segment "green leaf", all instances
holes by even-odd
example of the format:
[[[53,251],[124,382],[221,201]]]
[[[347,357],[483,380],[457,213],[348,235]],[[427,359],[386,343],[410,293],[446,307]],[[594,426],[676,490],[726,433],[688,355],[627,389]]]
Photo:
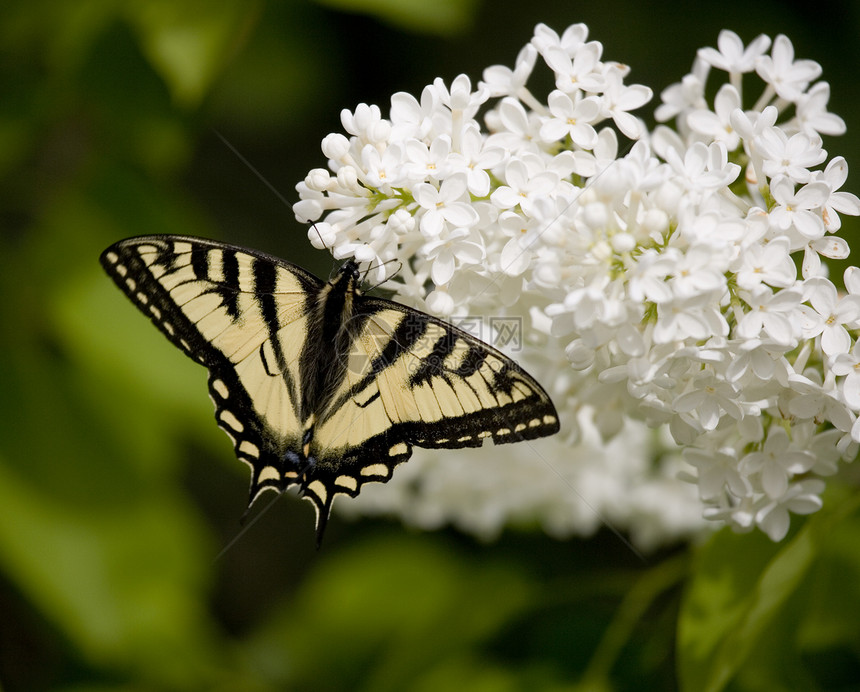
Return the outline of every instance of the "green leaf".
[[[372,15],[391,24],[417,32],[432,33],[443,35],[464,31],[469,28],[478,4],[477,0],[439,0],[435,2],[427,2],[423,0],[317,0],[322,4],[343,11]]]
[[[446,551],[428,537],[423,541],[395,540],[358,542],[320,563],[312,579],[301,588],[290,605],[277,609],[271,621],[251,647],[257,668],[271,681],[291,682],[297,689],[343,689],[401,690],[414,688],[417,679],[445,679],[450,671],[441,669],[455,661],[463,667],[470,652],[496,634],[502,626],[532,603],[531,583],[510,565],[481,563],[465,554]],[[364,670],[362,683],[352,679],[353,670]]]
[[[698,553],[692,577],[684,597],[678,625],[678,673],[682,690],[718,692],[737,676],[754,652],[761,649],[762,639],[786,613],[786,604],[802,585],[817,561],[836,523],[851,506],[845,506],[837,513],[820,513],[807,520],[803,528],[786,545],[774,544],[760,533],[737,535],[725,530],[715,535]]]
[[[237,0],[218,0],[210,3],[199,0],[151,0],[147,2],[131,2],[127,4],[127,17],[139,35],[143,49],[152,64],[168,85],[175,100],[183,106],[194,106],[204,97],[212,83],[246,38],[260,11],[260,3]]]
[[[799,595],[804,607],[799,615],[795,631],[795,639],[798,655],[823,690],[853,689],[860,674],[860,629],[857,615],[860,610],[860,552],[857,548],[860,543],[860,514],[856,511],[858,500],[855,489],[855,498],[845,497],[845,504],[855,508],[855,514],[834,527],[821,547],[821,556],[807,582],[806,589]]]
[[[806,650],[816,651],[846,643],[856,648],[860,645],[860,631],[857,620],[857,614],[860,610],[860,550],[860,516],[856,516],[834,528],[822,550],[822,556],[812,581],[809,606],[804,615],[802,626],[798,633],[800,646]]]
[[[85,508],[73,502],[49,496],[14,473],[0,457],[0,504],[4,508],[0,522],[0,569],[55,628],[64,633],[90,665],[129,673],[158,685],[189,687],[218,657],[212,650],[214,638],[201,603],[205,588],[204,536],[175,497],[150,495],[138,503],[119,503]]]

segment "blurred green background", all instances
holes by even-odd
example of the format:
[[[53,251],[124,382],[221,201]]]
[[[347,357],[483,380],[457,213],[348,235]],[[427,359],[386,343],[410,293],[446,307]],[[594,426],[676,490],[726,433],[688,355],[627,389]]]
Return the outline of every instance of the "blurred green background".
[[[860,23],[855,2],[765,2],[677,3],[441,0],[146,1],[120,0],[6,0],[0,7],[0,684],[4,690],[672,690],[856,690],[860,684],[860,533],[856,470],[848,466],[829,488],[826,507],[776,546],[760,535],[717,534],[701,546],[676,546],[640,559],[607,529],[590,540],[556,541],[521,528],[488,545],[448,530],[422,534],[393,521],[332,519],[322,552],[314,549],[312,508],[291,498],[278,502],[219,559],[215,556],[237,533],[247,497],[247,474],[214,424],[203,371],[181,355],[138,314],[97,266],[100,250],[119,238],[145,233],[185,233],[217,238],[266,250],[327,276],[332,262],[310,249],[290,210],[223,142],[219,133],[289,202],[308,169],[325,165],[318,141],[340,128],[339,111],[367,101],[387,111],[390,94],[402,90],[417,94],[438,75],[449,81],[463,71],[477,81],[486,65],[512,62],[538,21],[557,29],[584,20],[607,57],[633,66],[630,81],[661,90],[688,72],[697,47],[715,44],[720,28],[732,28],[747,42],[759,33],[789,35],[799,56],[819,61],[832,88],[830,109],[846,119],[849,134],[824,146],[860,166]],[[847,219],[844,232],[856,239],[857,223]],[[855,171],[846,187],[860,192]]]

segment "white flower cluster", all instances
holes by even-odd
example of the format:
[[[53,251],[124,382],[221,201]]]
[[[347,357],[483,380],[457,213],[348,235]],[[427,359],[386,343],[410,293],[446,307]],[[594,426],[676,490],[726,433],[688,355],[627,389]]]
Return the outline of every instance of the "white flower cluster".
[[[356,506],[394,510],[425,526],[451,521],[488,536],[510,521],[537,521],[554,534],[591,531],[601,519],[636,534],[641,544],[652,544],[701,528],[700,515],[747,531],[757,526],[777,541],[789,530],[789,513],[810,513],[821,507],[822,477],[835,473],[838,459],[852,459],[860,441],[860,271],[846,271],[844,296],[827,277],[821,258],[841,259],[849,255],[838,214],[860,215],[859,198],[840,189],[848,174],[842,157],[827,159],[820,136],[844,133],[844,121],[826,110],[830,90],[816,62],[795,59],[789,39],[760,36],[747,47],[730,31],[721,32],[717,48],[700,49],[690,75],[664,91],[655,119],[675,124],[649,130],[631,112],[652,98],[648,87],[624,84],[629,67],[601,60],[602,48],[580,23],[560,35],[540,24],[512,68],[491,66],[476,90],[462,74],[448,88],[439,78],[416,99],[405,92],[393,96],[388,120],[372,105],[341,114],[347,136],[331,133],[322,143],[332,172],[318,168],[297,186],[301,199],[293,208],[300,221],[317,221],[308,236],[315,247],[365,263],[374,282],[389,278],[400,299],[441,315],[519,316],[529,322],[519,361],[547,386],[562,415],[563,436],[531,445],[545,464],[512,445],[482,465],[458,452],[430,453],[398,470],[386,493],[364,491]],[[542,101],[525,86],[540,58],[554,72],[556,88]],[[676,449],[636,426],[644,423],[670,431]],[[763,84],[760,94],[748,94],[756,74]],[[620,155],[618,134],[635,143]],[[719,89],[707,79],[727,75]]]

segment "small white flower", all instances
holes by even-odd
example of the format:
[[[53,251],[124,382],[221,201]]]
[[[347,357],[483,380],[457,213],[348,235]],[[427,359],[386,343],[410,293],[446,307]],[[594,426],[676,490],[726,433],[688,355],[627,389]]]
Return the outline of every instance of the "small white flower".
[[[672,273],[672,277],[669,282],[674,295],[681,297],[686,297],[703,294],[710,295],[714,294],[718,295],[723,293],[726,288],[725,272],[727,263],[727,258],[713,248],[702,244],[693,246],[675,261]]]
[[[526,212],[536,199],[551,192],[557,185],[559,181],[557,174],[547,171],[534,172],[534,168],[530,171],[528,166],[523,160],[515,159],[507,163],[504,170],[504,179],[507,184],[498,187],[491,195],[491,202],[501,209],[508,209],[519,206]]]
[[[763,131],[757,138],[755,144],[757,150],[763,158],[763,172],[770,178],[786,176],[796,183],[807,183],[811,178],[810,168],[819,164],[826,159],[826,153],[821,147],[821,139],[817,135],[811,136],[801,132],[790,137],[781,129],[772,127]]]
[[[546,228],[546,220],[542,215],[531,217],[524,216],[510,211],[504,211],[499,216],[498,224],[502,232],[511,238],[501,251],[500,264],[502,271],[511,276],[519,276],[527,269],[534,255],[535,246]]]
[[[422,91],[420,103],[413,95],[403,92],[395,93],[391,98],[390,118],[392,126],[391,139],[392,143],[404,142],[410,139],[424,140],[433,129],[433,118],[438,108],[438,96],[436,90],[429,86]]]
[[[724,144],[728,151],[734,151],[739,146],[740,137],[731,124],[731,116],[733,112],[741,107],[740,95],[734,85],[723,85],[715,97],[714,106],[714,112],[702,107],[688,114],[687,123],[692,130],[714,142],[720,142]]]
[[[728,335],[728,327],[724,318],[716,308],[710,295],[706,294],[699,294],[662,303],[657,306],[657,320],[653,334],[655,343],[662,344],[689,339],[696,341],[704,340],[715,334],[723,336]]]
[[[733,451],[728,449],[711,451],[689,448],[684,451],[684,458],[688,463],[697,468],[698,472],[697,480],[701,496],[705,499],[719,499],[726,490],[736,497],[744,497],[752,494],[752,487],[746,476],[741,474],[738,469],[738,460]]]
[[[790,243],[786,237],[778,237],[765,244],[753,243],[739,254],[735,267],[737,284],[741,289],[752,290],[758,287],[762,283],[775,287],[789,287],[796,281],[796,269],[790,254]]]
[[[835,260],[843,260],[849,256],[850,250],[847,241],[843,238],[828,235],[821,238],[817,238],[809,241],[804,248],[804,257],[802,265],[802,275],[804,279],[816,276],[822,276],[826,274],[819,256]]]
[[[516,97],[520,96],[530,75],[534,68],[538,52],[530,42],[524,46],[520,51],[515,62],[515,66],[513,70],[505,66],[497,65],[486,68],[483,73],[484,83],[491,97],[511,96]]]
[[[761,133],[774,125],[778,116],[779,112],[774,106],[767,106],[759,113],[752,112],[748,113],[738,109],[732,112],[730,119],[733,127],[741,137],[745,153],[749,156],[750,161],[745,172],[746,181],[750,187],[760,187],[766,184],[766,176],[762,170],[763,162],[763,157],[757,146],[757,139]]]
[[[486,87],[479,84],[477,91],[473,92],[471,88],[471,82],[467,75],[462,74],[454,79],[449,90],[441,78],[436,78],[432,84],[442,104],[448,107],[452,112],[465,119],[472,118],[479,108],[489,98],[489,93]]]
[[[830,189],[830,195],[822,205],[823,209],[822,213],[826,230],[831,233],[839,230],[841,224],[840,213],[855,216],[860,215],[860,200],[855,194],[839,190],[847,179],[848,168],[845,159],[838,155],[830,161],[824,171],[815,176],[816,180],[826,183]]]
[[[694,388],[690,391],[677,397],[672,404],[674,410],[680,413],[689,413],[695,411],[699,422],[704,430],[709,431],[716,428],[723,414],[727,414],[735,419],[741,419],[742,411],[737,402],[738,393],[730,382],[719,380],[713,373],[703,372],[694,379],[692,384]]]
[[[385,142],[390,134],[391,128],[390,123],[382,117],[380,108],[375,105],[359,104],[353,113],[346,109],[341,110],[341,121],[344,128],[347,132],[359,138],[360,142],[373,144]]]
[[[592,151],[577,151],[573,152],[574,167],[572,172],[583,177],[590,177],[597,176],[614,163],[617,159],[618,147],[617,137],[614,130],[608,127],[601,130],[598,134],[597,140],[593,147]]]
[[[365,183],[373,188],[396,187],[400,185],[405,171],[402,152],[399,146],[393,145],[386,148],[381,152],[375,146],[367,145],[362,149],[361,163],[363,174],[362,178]]]
[[[688,189],[705,192],[730,185],[737,177],[740,171],[740,165],[729,163],[725,145],[718,143],[713,143],[707,147],[704,143],[695,142],[686,150],[683,161],[674,150],[667,151],[667,162],[682,175],[679,176],[686,184]]]
[[[386,227],[393,233],[398,236],[405,236],[411,233],[416,228],[415,218],[408,212],[404,209],[399,209],[389,217],[386,223]]]
[[[535,28],[534,35],[531,41],[543,54],[549,47],[555,47],[563,49],[570,57],[574,56],[585,43],[589,33],[587,25],[580,23],[572,25],[566,28],[561,37],[551,28],[540,22]]]
[[[670,85],[661,94],[661,104],[655,109],[655,118],[657,122],[665,122],[681,114],[687,114],[702,109],[708,110],[708,104],[704,94],[705,86],[710,66],[698,56],[694,62],[691,72],[683,77],[681,82]]]
[[[546,62],[556,75],[556,88],[565,93],[574,93],[580,91],[595,93],[603,89],[604,83],[600,70],[600,59],[602,52],[602,45],[597,42],[589,42],[576,47],[573,55],[561,45],[547,47],[540,51]]]
[[[308,232],[308,238],[314,248],[324,250],[333,247],[336,243],[337,239],[337,235],[336,231],[330,223],[324,222],[318,222],[309,227]]]
[[[468,230],[461,228],[447,232],[441,237],[427,242],[424,247],[422,253],[429,260],[431,268],[430,272],[431,278],[437,286],[444,286],[451,280],[458,265],[460,266],[479,263],[485,255],[484,249],[481,244],[468,239],[470,235]]]
[[[799,96],[796,105],[796,118],[802,131],[810,135],[815,134],[822,134],[836,136],[844,134],[846,130],[845,121],[840,117],[826,110],[830,95],[830,85],[825,82],[818,82],[811,87],[809,91]]]
[[[405,160],[400,162],[409,178],[416,181],[433,180],[441,180],[449,176],[451,166],[449,162],[449,155],[451,151],[451,139],[446,135],[441,135],[433,139],[429,147],[424,143],[415,139],[407,140],[405,144]]]
[[[789,345],[778,343],[772,340],[754,339],[737,340],[736,349],[732,354],[732,358],[726,365],[725,376],[728,381],[734,383],[739,381],[743,378],[754,380],[760,383],[771,383],[776,382],[782,386],[787,386],[789,372],[783,356],[790,349]]]
[[[848,352],[852,346],[852,339],[844,325],[860,320],[860,296],[850,295],[839,298],[835,286],[827,279],[815,277],[804,282],[804,293],[813,308],[805,313],[812,321],[806,323],[804,332],[806,337],[810,338],[821,335],[821,348],[826,355],[831,356]]]
[[[830,196],[830,189],[825,183],[814,182],[801,186],[795,193],[795,185],[787,177],[779,177],[771,183],[771,192],[777,204],[770,212],[769,216],[772,227],[781,232],[793,230],[805,239],[810,240],[821,238],[825,232],[824,224],[820,213],[815,213],[826,203]]]
[[[844,403],[837,398],[834,380],[830,379],[823,385],[800,374],[789,375],[789,389],[784,392],[780,405],[781,409],[786,409],[791,416],[806,420],[818,421],[827,420],[836,428],[847,433],[851,428],[853,421],[852,415]],[[809,372],[818,378],[819,373]]]
[[[460,142],[460,151],[451,154],[447,157],[446,164],[451,173],[461,173],[465,176],[469,192],[476,197],[485,197],[489,195],[491,182],[487,171],[496,167],[504,160],[505,154],[504,150],[498,147],[486,146],[486,140],[475,123],[469,123],[464,129]]]
[[[810,60],[794,60],[794,49],[789,39],[783,35],[778,35],[774,42],[771,56],[763,55],[756,58],[755,65],[756,71],[763,80],[773,87],[779,97],[793,102],[803,93],[810,82],[818,78],[821,73],[821,67],[817,62]]]
[[[644,126],[640,120],[628,112],[637,109],[649,101],[653,94],[651,89],[642,85],[635,85],[627,86],[623,84],[623,72],[615,66],[609,66],[604,74],[606,83],[604,92],[603,107],[604,112],[611,118],[622,133],[630,139],[639,139],[644,133]]]
[[[845,377],[841,384],[843,397],[850,408],[855,411],[860,411],[860,340],[853,344],[850,352],[838,353],[833,361],[832,370],[835,375]]]
[[[509,98],[504,98],[499,104],[495,113],[496,126],[492,134],[487,138],[487,146],[496,147],[515,155],[524,152],[532,152],[536,153],[538,149],[535,143],[538,138],[538,134],[542,119],[536,114],[527,112],[519,101]],[[489,113],[487,119],[492,119]]]
[[[297,191],[305,198],[293,205],[293,212],[296,219],[299,223],[304,224],[314,222],[322,216],[326,208],[326,197],[317,191],[311,190],[301,182],[297,187]],[[320,247],[316,249],[324,249]]]
[[[655,251],[644,251],[630,278],[629,289],[631,296],[634,300],[641,301],[647,300],[658,304],[672,300],[674,295],[671,286],[667,280],[677,263],[680,253],[676,248],[668,248],[665,252],[659,254]]]
[[[351,158],[347,159],[350,151],[350,142],[346,137],[339,133],[331,133],[324,138],[321,145],[322,152],[330,161],[336,164],[349,164],[353,163]]]
[[[584,149],[592,149],[597,142],[597,133],[592,125],[597,119],[600,109],[598,99],[591,97],[575,100],[568,95],[560,91],[553,91],[548,98],[548,103],[551,117],[544,122],[540,129],[540,136],[543,141],[550,142],[562,140],[568,135],[575,145]]]
[[[770,38],[764,35],[759,35],[745,48],[739,36],[731,30],[723,30],[719,34],[717,44],[719,50],[709,47],[699,49],[697,53],[698,57],[714,67],[730,73],[740,74],[750,72],[755,69],[757,59],[767,51],[771,44]]]
[[[763,333],[777,343],[786,345],[795,343],[798,337],[798,329],[796,325],[796,318],[802,298],[801,292],[791,289],[785,289],[775,292],[764,285],[750,291],[743,291],[739,294],[751,308],[741,319],[737,326],[737,332],[740,337],[746,339],[758,339]]]
[[[746,146],[755,145],[756,140],[762,133],[775,126],[779,113],[778,109],[773,106],[767,106],[759,112],[749,112],[738,110],[732,112],[731,117],[731,123],[733,127],[740,135]]]
[[[789,489],[779,500],[773,500],[757,511],[755,519],[764,532],[774,541],[782,540],[788,532],[789,524],[789,512],[797,514],[809,514],[819,510],[823,505],[820,495],[825,487],[824,482],[816,479],[807,479],[794,484]]]
[[[467,188],[464,176],[453,176],[443,180],[438,189],[430,183],[422,183],[416,186],[413,192],[415,200],[424,211],[419,223],[420,229],[424,236],[430,238],[438,237],[447,225],[458,227],[470,227],[476,224],[479,219],[478,213],[467,202]]]
[[[848,267],[843,274],[843,280],[847,291],[853,295],[860,295],[860,268],[855,266],[853,267]]]
[[[791,449],[789,437],[783,428],[775,427],[771,431],[761,451],[752,452],[744,457],[740,463],[742,469],[751,474],[760,474],[762,486],[769,498],[774,499],[782,498],[788,490],[790,477],[803,473],[811,468],[815,461],[814,455],[804,450]]]

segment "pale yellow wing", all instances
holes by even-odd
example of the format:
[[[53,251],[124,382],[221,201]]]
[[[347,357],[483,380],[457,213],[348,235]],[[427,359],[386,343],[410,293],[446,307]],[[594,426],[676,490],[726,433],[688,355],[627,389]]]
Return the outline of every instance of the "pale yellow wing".
[[[346,376],[317,421],[310,453],[316,458],[315,479],[306,489],[317,507],[318,517],[326,515],[334,495],[340,493],[356,496],[364,482],[385,482],[390,478],[395,466],[409,458],[413,445],[437,448],[479,447],[487,437],[498,443],[515,442],[553,434],[559,430],[558,416],[550,399],[541,386],[516,363],[496,349],[452,325],[421,312],[387,300],[362,298],[356,309],[355,332]]]
[[[150,236],[127,239],[114,244],[103,253],[101,262],[114,281],[172,342],[209,369],[209,391],[215,405],[217,423],[231,437],[237,457],[252,468],[251,500],[267,487],[283,490],[286,484],[298,481],[294,463],[302,434],[299,406],[301,399],[300,352],[305,339],[308,312],[324,283],[301,268],[265,254],[212,241],[180,236]]]

